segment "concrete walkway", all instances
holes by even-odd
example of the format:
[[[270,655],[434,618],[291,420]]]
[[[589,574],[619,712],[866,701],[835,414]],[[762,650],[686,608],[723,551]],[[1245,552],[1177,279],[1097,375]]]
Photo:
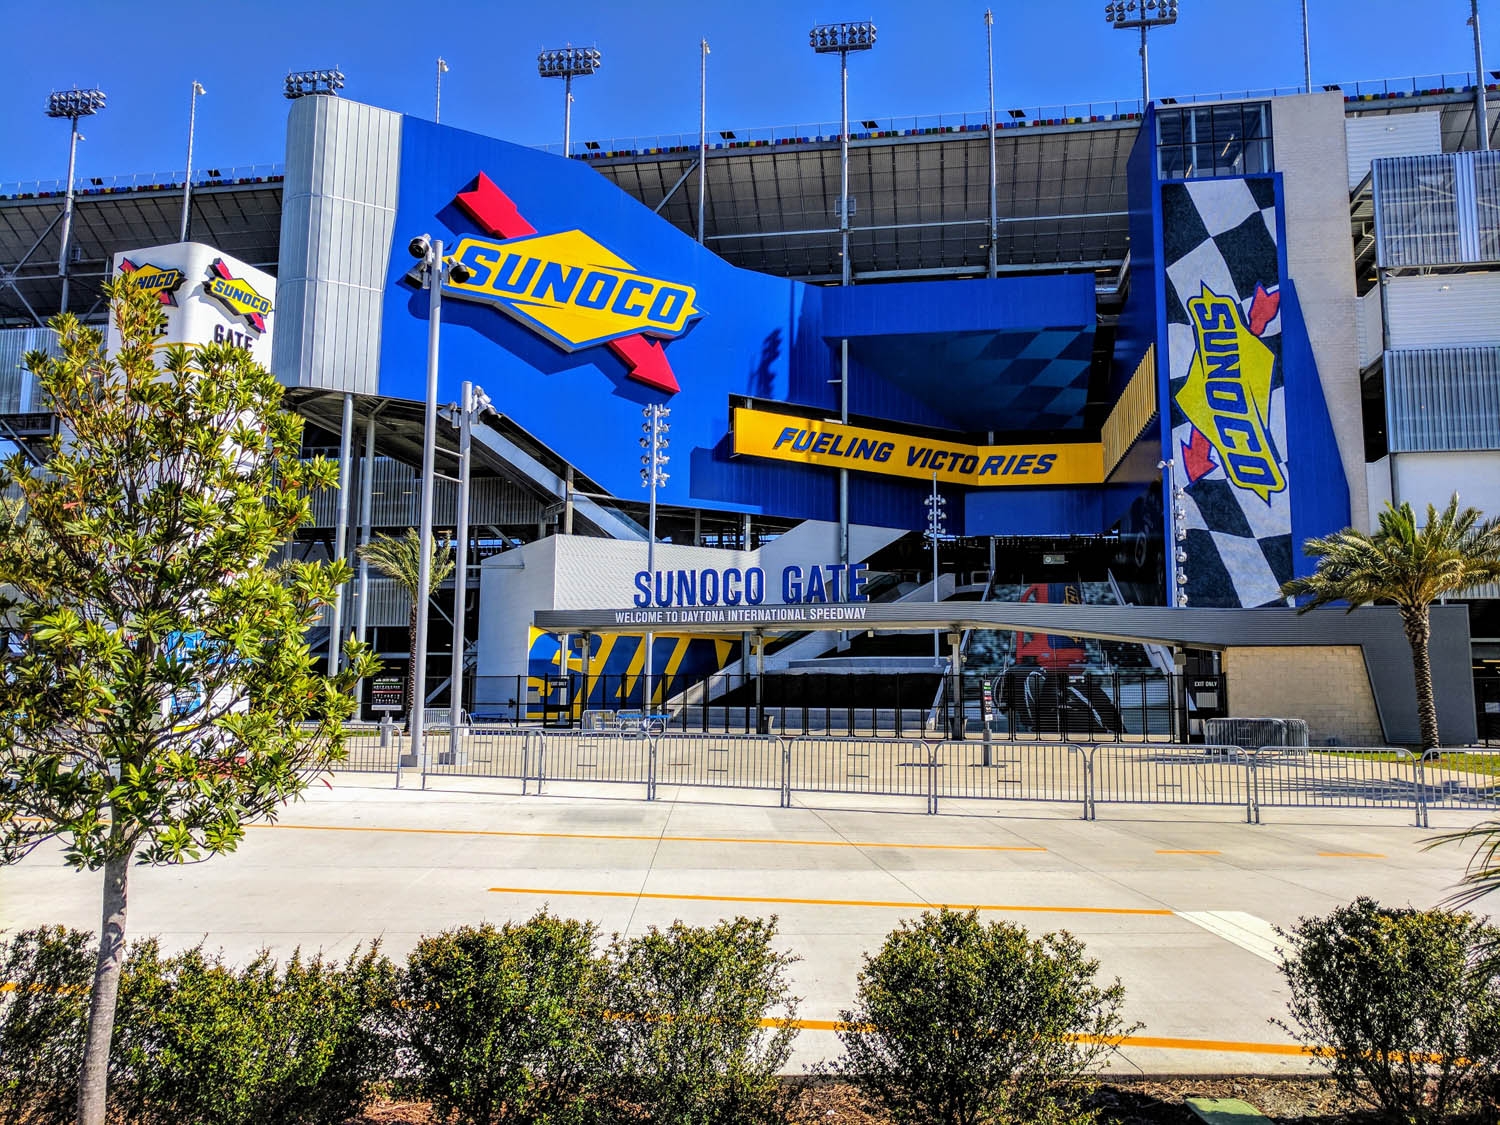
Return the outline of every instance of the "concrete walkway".
[[[839,807],[837,796],[792,809],[686,801],[664,784],[655,803],[620,796],[542,797],[473,792],[484,782],[444,780],[464,790],[391,790],[386,779],[346,776],[287,810],[279,825],[252,827],[240,852],[195,866],[132,870],[130,930],[134,937],[157,935],[172,949],[204,940],[239,960],[264,945],[283,953],[298,945],[339,955],[378,934],[391,956],[402,957],[421,934],[464,923],[523,919],[541,908],[597,921],[604,932],[632,933],[677,919],[700,924],[737,913],[779,915],[782,945],[802,958],[792,972],[808,1026],[798,1039],[795,1063],[817,1063],[839,1052],[829,1025],[852,997],[861,960],[899,920],[936,903],[973,905],[1037,931],[1068,928],[1127,986],[1127,1015],[1146,1024],[1116,1066],[1155,1073],[1287,1073],[1309,1065],[1269,1020],[1284,1013],[1285,991],[1276,966],[1274,929],[1367,893],[1389,904],[1434,905],[1451,889],[1468,856],[1457,848],[1421,851],[1430,834],[1404,825],[1389,811],[1280,811],[1274,824],[1247,826],[1240,809],[1109,808],[1087,824],[1070,807],[1028,806],[1003,819],[976,802],[983,815],[922,816],[912,799],[891,799],[888,812]],[[0,872],[0,929],[52,922],[97,928],[99,878],[65,869],[54,847]],[[1477,818],[1434,814],[1434,831]]]

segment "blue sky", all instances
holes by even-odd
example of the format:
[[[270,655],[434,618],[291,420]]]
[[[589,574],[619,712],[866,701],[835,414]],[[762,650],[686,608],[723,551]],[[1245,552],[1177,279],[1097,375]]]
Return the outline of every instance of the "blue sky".
[[[58,177],[66,172],[66,123],[47,119],[41,110],[51,88],[98,85],[110,95],[108,109],[84,125],[78,172],[83,176],[182,168],[191,80],[203,82],[194,164],[201,168],[281,161],[286,107],[279,90],[287,70],[338,65],[348,74],[347,96],[403,112],[432,115],[435,57],[449,60],[443,88],[443,122],[528,144],[560,141],[562,90],[534,73],[537,50],[569,43],[598,45],[604,55],[602,71],[576,85],[574,138],[603,139],[697,130],[698,40],[710,39],[709,129],[835,120],[838,112],[837,64],[806,47],[811,23],[870,17],[880,27],[877,48],[851,64],[851,117],[981,110],[985,104],[984,3],[953,0],[760,0],[651,0],[512,2],[262,0],[245,4],[7,0],[0,66],[8,77],[0,104],[0,189],[19,180]],[[996,83],[999,108],[1136,97],[1140,88],[1134,38],[1105,24],[1102,0],[990,0],[996,11]],[[1302,76],[1300,0],[1181,0],[1181,22],[1152,36],[1152,88],[1157,95],[1297,85]],[[1473,67],[1467,0],[1311,0],[1314,83],[1466,71]],[[1481,5],[1500,70],[1500,2]]]

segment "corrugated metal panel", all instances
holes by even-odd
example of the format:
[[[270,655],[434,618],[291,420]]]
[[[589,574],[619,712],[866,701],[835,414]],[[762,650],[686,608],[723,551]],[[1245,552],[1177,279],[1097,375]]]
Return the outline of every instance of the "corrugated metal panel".
[[[1443,152],[1440,112],[1431,111],[1376,117],[1350,117],[1346,121],[1348,168],[1348,183],[1351,191],[1370,173],[1374,159],[1403,156],[1439,154]]]
[[[408,625],[411,602],[409,593],[393,579],[372,574],[369,579],[368,590],[367,627],[404,626]],[[351,605],[346,619],[350,624],[358,619],[358,582],[351,584]]]
[[[1387,400],[1387,427],[1390,452],[1466,451],[1500,449],[1500,347],[1471,347],[1386,351],[1384,358]]]
[[[418,525],[420,500],[416,471],[403,463],[387,458],[378,458],[373,462],[372,495],[372,524],[377,527],[409,527]],[[533,524],[545,518],[544,505],[534,495],[501,478],[476,478],[472,483],[470,520],[475,526]],[[452,525],[456,522],[457,484],[440,478],[435,482],[434,503],[434,521],[437,526]],[[322,528],[336,526],[337,491],[329,489],[313,496],[311,527]],[[351,519],[358,523],[359,517],[357,497],[361,494],[360,465],[357,461],[351,484]]]
[[[33,327],[16,329],[0,330],[0,413],[26,413],[43,410],[40,391],[25,364],[25,354],[34,350],[41,350],[54,355],[60,354],[55,332],[48,328]]]
[[[1466,152],[1439,156],[1422,156],[1376,159],[1372,166],[1379,266],[1386,268],[1447,265],[1500,261],[1500,152]]]
[[[401,115],[339,98],[304,98],[294,103],[289,114],[278,289],[281,308],[272,367],[287,385],[369,394],[377,392],[382,290],[394,223],[399,174]]]
[[[1500,345],[1500,272],[1478,272],[1463,274],[1389,277],[1386,287],[1386,315],[1389,331],[1388,346],[1393,349],[1487,345]]]
[[[1380,289],[1376,285],[1356,301],[1356,321],[1359,355],[1359,367],[1362,372],[1379,358],[1384,349],[1384,338]]]

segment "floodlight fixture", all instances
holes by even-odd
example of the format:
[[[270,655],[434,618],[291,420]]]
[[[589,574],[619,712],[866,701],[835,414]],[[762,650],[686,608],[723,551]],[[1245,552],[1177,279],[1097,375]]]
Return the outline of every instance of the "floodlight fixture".
[[[594,74],[601,65],[601,53],[597,48],[568,46],[561,49],[541,51],[537,57],[539,76],[546,78],[569,78]]]
[[[1178,16],[1178,0],[1117,0],[1105,5],[1105,19],[1119,29],[1132,29],[1176,24]]]
[[[69,90],[52,92],[48,97],[46,115],[50,117],[76,120],[81,117],[93,115],[106,106],[106,94],[97,88],[81,89],[75,87]]]
[[[814,26],[809,33],[810,46],[818,53],[838,53],[871,49],[876,43],[877,28],[872,21],[845,21]]]
[[[336,96],[345,84],[345,76],[342,71],[335,67],[331,69],[310,70],[290,72],[286,76],[284,86],[284,96],[289,100],[295,100],[307,96]]]

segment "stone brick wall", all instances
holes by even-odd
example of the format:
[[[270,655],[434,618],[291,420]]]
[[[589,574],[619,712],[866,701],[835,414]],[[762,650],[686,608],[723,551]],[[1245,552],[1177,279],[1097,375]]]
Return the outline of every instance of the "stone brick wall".
[[[1310,742],[1316,745],[1334,737],[1343,745],[1382,745],[1386,744],[1361,648],[1354,646],[1279,646],[1226,648],[1221,665],[1226,676],[1230,715],[1237,717],[1302,718],[1308,723]]]

